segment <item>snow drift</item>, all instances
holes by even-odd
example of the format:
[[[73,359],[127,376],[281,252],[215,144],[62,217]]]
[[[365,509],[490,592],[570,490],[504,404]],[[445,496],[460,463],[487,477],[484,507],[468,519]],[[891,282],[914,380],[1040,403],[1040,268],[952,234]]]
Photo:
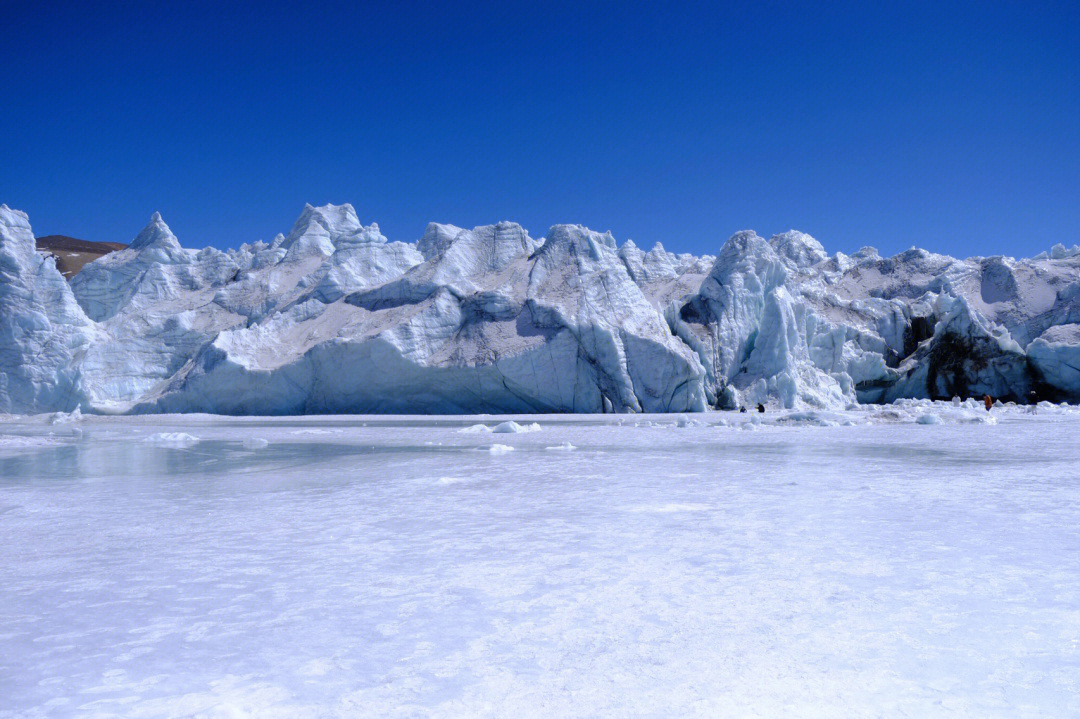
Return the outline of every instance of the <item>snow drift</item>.
[[[673,255],[658,244],[648,252],[580,226],[556,225],[540,240],[512,222],[466,229],[432,223],[416,243],[389,242],[374,224],[364,227],[350,205],[306,207],[288,235],[226,251],[184,249],[158,213],[127,248],[89,263],[68,285],[53,263],[37,254],[27,215],[0,205],[0,412],[191,412],[238,414],[366,413],[681,412],[763,403],[792,408],[838,409],[859,402],[982,396],[1080,401],[1080,249],[1060,246],[1029,260],[998,257],[960,260],[915,249],[884,259],[872,248],[830,256],[813,237],[793,231],[766,240],[752,232],[736,233],[712,256]]]

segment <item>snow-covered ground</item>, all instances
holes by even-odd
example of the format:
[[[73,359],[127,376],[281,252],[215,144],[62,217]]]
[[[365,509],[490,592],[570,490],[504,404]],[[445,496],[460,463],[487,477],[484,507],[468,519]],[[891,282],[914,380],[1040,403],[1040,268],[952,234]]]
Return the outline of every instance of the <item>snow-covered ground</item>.
[[[1080,410],[1044,405],[1032,416],[1024,408],[915,403],[841,411],[599,416],[222,418],[204,415],[136,417],[35,416],[0,419],[0,717],[613,717],[939,717],[1066,717],[1080,714]]]

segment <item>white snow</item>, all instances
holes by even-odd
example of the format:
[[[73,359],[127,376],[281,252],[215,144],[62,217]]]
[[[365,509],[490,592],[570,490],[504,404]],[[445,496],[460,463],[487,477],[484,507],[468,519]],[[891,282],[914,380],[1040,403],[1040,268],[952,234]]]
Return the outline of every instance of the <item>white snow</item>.
[[[914,401],[842,411],[700,414],[701,428],[678,430],[676,414],[639,426],[598,415],[513,416],[520,425],[542,420],[544,432],[514,434],[514,450],[494,460],[484,452],[492,435],[459,433],[479,418],[413,417],[226,418],[203,416],[82,417],[80,438],[41,416],[0,421],[0,465],[0,718],[78,717],[751,716],[1071,717],[1080,713],[1080,488],[1075,480],[1080,410],[1044,402],[1035,416],[1010,405],[995,410]],[[145,436],[204,438],[194,447],[145,442]],[[242,441],[263,438],[274,451],[243,452]],[[577,452],[545,451],[574,441]],[[918,426],[930,414],[942,424]],[[989,414],[997,424],[969,421]]]

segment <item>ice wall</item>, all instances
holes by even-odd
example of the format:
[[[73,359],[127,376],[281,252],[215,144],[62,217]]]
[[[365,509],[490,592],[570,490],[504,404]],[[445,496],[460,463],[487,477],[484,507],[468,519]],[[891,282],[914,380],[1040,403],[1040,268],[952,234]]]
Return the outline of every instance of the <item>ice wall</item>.
[[[388,242],[375,224],[364,226],[350,205],[306,206],[289,234],[229,251],[184,249],[158,213],[127,248],[91,262],[69,283],[37,252],[25,213],[0,208],[0,411],[190,412],[282,414],[337,412],[681,412],[755,404],[831,408],[910,397],[982,396],[1080,400],[1080,252],[1059,247],[1030,260],[997,257],[960,260],[915,249],[884,259],[872,248],[830,256],[813,237],[793,231],[765,239],[752,232],[736,233],[711,256],[676,255],[657,245],[648,251],[579,226],[557,224],[540,240],[510,222],[468,229],[432,223],[417,243]]]
[[[0,204],[0,412],[26,413],[73,410],[80,403],[79,386],[81,361],[96,335],[96,328],[79,307],[67,282],[56,268],[53,258],[44,258],[36,252],[34,237],[26,214]]]

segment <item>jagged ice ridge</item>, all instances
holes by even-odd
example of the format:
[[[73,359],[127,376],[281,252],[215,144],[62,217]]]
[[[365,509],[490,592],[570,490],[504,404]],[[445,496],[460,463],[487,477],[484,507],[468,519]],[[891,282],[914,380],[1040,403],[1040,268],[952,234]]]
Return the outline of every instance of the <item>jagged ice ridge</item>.
[[[884,259],[872,248],[829,256],[811,236],[793,231],[765,239],[750,231],[733,235],[714,257],[671,254],[658,244],[648,252],[577,225],[555,225],[539,240],[512,222],[467,229],[432,223],[416,244],[387,241],[375,224],[363,226],[350,205],[306,207],[288,235],[226,251],[184,249],[157,213],[129,247],[91,262],[68,284],[50,259],[38,255],[27,215],[0,204],[0,411],[11,413],[74,411],[106,413],[201,412],[232,414],[385,413],[681,412],[763,403],[788,407],[840,408],[857,403],[989,394],[1004,399],[1080,400],[1080,249],[1060,246],[1028,260],[1001,257],[958,259],[915,249]]]

